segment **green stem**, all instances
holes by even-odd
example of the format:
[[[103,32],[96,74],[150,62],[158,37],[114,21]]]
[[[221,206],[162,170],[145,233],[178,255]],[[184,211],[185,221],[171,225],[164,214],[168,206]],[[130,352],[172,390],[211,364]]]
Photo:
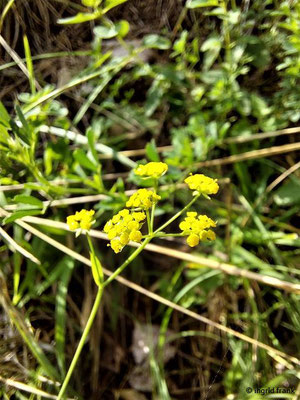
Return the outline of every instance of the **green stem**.
[[[187,235],[182,232],[180,233],[165,233],[163,232],[159,233],[158,231],[158,234],[155,234],[154,237],[178,237],[185,236]]]
[[[148,227],[148,231],[149,235],[153,235],[151,234],[153,233],[151,227],[151,222],[150,217],[149,210],[146,210],[147,223]]]
[[[91,239],[88,232],[86,232],[86,235],[88,243],[91,253],[95,254],[94,247],[92,243]]]
[[[172,217],[165,223],[159,228],[154,232],[154,235],[159,232],[161,231],[167,226],[171,223],[181,215],[189,208],[190,208],[193,203],[199,198],[200,194],[197,194],[182,210],[177,213]]]
[[[57,400],[61,400],[65,392],[71,377],[80,355],[89,333],[98,310],[102,296],[103,292],[103,286],[102,286],[98,288],[98,290],[97,295],[92,309],[86,325],[75,353],[64,381],[57,398]]]
[[[105,287],[112,281],[129,265],[136,257],[145,247],[151,240],[153,237],[154,236],[150,236],[146,238],[142,243],[128,258],[112,275],[111,274],[103,284],[103,288]]]
[[[154,218],[156,203],[154,202],[151,209],[151,213],[150,224],[151,229],[149,233],[152,234],[153,232],[154,222]],[[153,190],[155,194],[157,193],[158,185],[158,179],[154,178],[154,186]]]

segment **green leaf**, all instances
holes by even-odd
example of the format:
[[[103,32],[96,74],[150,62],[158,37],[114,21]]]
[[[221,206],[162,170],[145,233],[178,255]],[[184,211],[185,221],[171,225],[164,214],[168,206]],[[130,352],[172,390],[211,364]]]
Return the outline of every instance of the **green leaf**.
[[[106,0],[105,7],[103,10],[104,14],[105,13],[119,5],[127,1],[128,0]]]
[[[28,77],[32,94],[35,94],[36,90],[35,85],[35,79],[34,74],[33,65],[30,47],[28,39],[26,35],[24,35],[23,40],[24,44],[24,48],[26,61],[28,73]]]
[[[43,208],[43,202],[40,200],[32,196],[28,195],[16,195],[13,200],[18,203],[28,204],[36,206],[40,208]]]
[[[90,160],[82,149],[76,149],[74,153],[74,157],[77,162],[82,166],[86,168],[95,172],[97,171],[97,166]]]
[[[147,143],[146,148],[146,152],[147,158],[151,161],[155,162],[159,162],[160,160],[159,154],[158,154],[156,146],[154,139],[152,139],[150,143]]]
[[[10,117],[6,109],[1,101],[0,102],[0,123],[6,127],[7,128],[11,127],[10,126],[9,121],[10,123]]]
[[[108,27],[106,26],[99,26],[95,27],[93,31],[95,35],[99,38],[104,39],[109,39],[114,37],[117,36],[118,32],[115,25],[113,25]]]
[[[164,50],[169,49],[171,46],[171,42],[169,39],[159,35],[155,34],[148,34],[150,35],[146,35],[143,40],[143,45],[146,47],[150,48],[154,48]]]
[[[221,49],[222,43],[218,35],[212,35],[206,40],[204,42],[201,47],[201,51],[205,52],[204,63],[204,70],[209,70],[209,69],[217,58]]]
[[[168,83],[163,81],[163,80],[159,78],[154,80],[147,94],[147,99],[144,107],[146,111],[145,114],[148,117],[150,117],[161,103],[163,96],[168,87]]]
[[[17,104],[16,107],[16,112],[19,119],[22,124],[25,135],[20,136],[23,141],[29,145],[31,145],[32,137],[31,130],[20,107]],[[18,131],[18,135],[20,132],[20,128]]]
[[[7,127],[4,127],[0,122],[0,142],[4,143],[2,144],[7,144],[10,138],[10,136],[6,128]]]
[[[65,375],[65,345],[66,331],[67,309],[67,303],[68,287],[69,283],[75,263],[75,260],[68,257],[64,257],[59,265],[59,267],[63,266],[63,271],[59,270],[60,274],[58,284],[56,296],[55,321],[55,347],[57,359],[58,364],[63,375]],[[56,281],[58,280],[56,277]]]
[[[101,15],[101,14],[98,10],[97,12],[91,13],[79,13],[72,17],[65,18],[63,19],[59,19],[57,22],[60,24],[74,24],[81,23],[94,20],[100,17]]]
[[[120,36],[122,38],[126,36],[130,29],[130,24],[125,20],[121,20],[116,24],[118,31],[118,36]]]
[[[300,203],[300,182],[296,181],[291,181],[284,184],[276,191],[274,196],[274,200],[277,205],[282,207],[284,206],[288,206],[295,205]]]
[[[81,0],[82,4],[85,6],[89,7],[93,7],[95,8],[99,6],[101,2],[101,0]]]
[[[186,7],[190,9],[198,8],[203,7],[218,6],[218,0],[188,0],[186,4]]]
[[[22,218],[26,216],[31,216],[41,214],[41,210],[39,209],[31,209],[27,210],[17,211],[10,215],[4,218],[3,223],[3,225],[9,223],[10,223],[18,219]]]
[[[126,36],[128,32],[130,27],[128,22],[124,20],[123,20],[119,22],[110,26],[98,26],[94,28],[94,34],[98,37],[104,39],[109,39],[118,36],[122,37]]]
[[[20,143],[19,138],[24,143],[21,143],[25,145],[28,147],[30,147],[30,142],[27,134],[24,134],[23,129],[19,128],[15,121],[13,120],[10,121],[10,122],[12,130],[18,143]]]
[[[102,266],[100,261],[96,255],[94,253],[90,252],[90,257],[92,273],[95,283],[99,286],[102,284],[104,276],[103,275]]]
[[[268,105],[266,101],[260,96],[254,93],[252,93],[250,97],[252,107],[253,115],[257,118],[262,118],[269,114],[272,111],[270,107],[268,107]]]
[[[95,139],[95,135],[93,129],[90,127],[89,127],[86,134],[88,140],[89,148],[95,162],[95,164],[99,165],[98,155],[95,146],[96,141]]]
[[[179,39],[176,40],[173,46],[174,51],[178,54],[182,54],[185,50],[186,48],[186,44],[188,36],[188,31],[184,30],[181,34],[179,38]]]

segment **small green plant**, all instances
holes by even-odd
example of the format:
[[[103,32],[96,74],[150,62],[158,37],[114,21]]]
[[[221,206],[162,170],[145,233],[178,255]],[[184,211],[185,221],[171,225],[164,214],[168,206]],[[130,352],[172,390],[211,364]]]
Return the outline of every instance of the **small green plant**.
[[[200,241],[215,239],[215,233],[208,228],[217,226],[215,222],[205,215],[199,215],[195,212],[189,212],[179,226],[181,233],[166,233],[162,231],[189,209],[201,195],[208,199],[210,194],[217,194],[219,187],[216,180],[201,174],[190,175],[185,181],[189,188],[193,190],[193,199],[184,207],[158,228],[154,229],[154,219],[156,204],[162,198],[157,194],[159,178],[167,172],[168,168],[167,164],[160,162],[151,162],[145,165],[140,165],[134,170],[135,174],[145,179],[152,178],[155,182],[153,191],[144,188],[136,191],[128,200],[125,208],[112,217],[104,226],[104,232],[107,233],[111,248],[118,254],[130,241],[140,243],[139,247],[115,270],[113,274],[105,280],[100,261],[96,255],[92,241],[88,233],[93,223],[94,210],[83,210],[67,217],[67,223],[70,230],[76,232],[76,236],[84,233],[87,238],[90,250],[90,258],[94,280],[98,287],[98,291],[86,325],[58,396],[58,400],[62,399],[92,325],[101,301],[104,289],[109,284],[135,259],[152,239],[159,237],[172,236],[187,236],[187,244],[192,247],[198,245]],[[147,227],[145,235],[141,232],[146,219]]]

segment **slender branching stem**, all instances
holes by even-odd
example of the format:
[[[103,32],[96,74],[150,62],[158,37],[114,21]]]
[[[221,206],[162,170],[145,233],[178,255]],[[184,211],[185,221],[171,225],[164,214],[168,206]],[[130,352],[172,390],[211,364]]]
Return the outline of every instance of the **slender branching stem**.
[[[112,281],[129,265],[136,257],[145,247],[151,240],[153,238],[152,234],[151,236],[147,237],[142,243],[127,259],[112,275],[111,274],[103,284],[103,288],[105,287]]]
[[[181,215],[188,209],[190,208],[195,201],[199,198],[200,194],[197,194],[182,210],[177,213],[172,217],[165,223],[159,228],[154,232],[155,237],[157,233],[161,231],[175,220]]]
[[[103,286],[99,286],[97,294],[91,312],[86,325],[75,353],[64,381],[57,398],[57,400],[61,400],[63,397],[66,390],[71,377],[77,363],[80,355],[89,333],[97,313],[101,300],[103,292]]]

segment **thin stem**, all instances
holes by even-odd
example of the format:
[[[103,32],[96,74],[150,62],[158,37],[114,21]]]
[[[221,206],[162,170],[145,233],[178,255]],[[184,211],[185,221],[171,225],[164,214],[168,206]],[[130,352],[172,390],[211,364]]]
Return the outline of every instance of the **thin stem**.
[[[190,208],[193,203],[199,198],[200,194],[197,194],[182,210],[177,213],[172,217],[165,223],[159,228],[154,232],[154,235],[159,232],[161,231],[167,226],[171,223],[181,215],[189,208]]]
[[[66,376],[64,380],[63,384],[58,395],[57,400],[61,400],[65,392],[69,382],[82,350],[91,328],[99,307],[101,300],[103,292],[103,286],[102,286],[98,288],[98,290],[97,295],[92,309],[86,325],[75,353]]]
[[[88,243],[91,253],[95,254],[93,253],[95,253],[93,244],[92,243],[91,239],[87,231],[86,234],[86,235]]]
[[[164,237],[178,237],[185,236],[187,235],[182,232],[180,233],[170,233],[158,232],[158,234],[155,234],[154,237],[159,237],[157,238]]]
[[[103,288],[105,287],[112,281],[129,265],[136,257],[145,247],[151,240],[153,237],[153,235],[152,235],[148,237],[142,242],[141,246],[136,249],[120,267],[103,283]]]
[[[151,234],[153,233],[151,227],[151,222],[150,217],[149,210],[146,210],[147,223],[148,227],[148,231],[149,235],[153,235]]]
[[[153,232],[154,222],[154,218],[156,203],[154,202],[151,209],[151,213],[150,224],[151,229],[149,233],[152,234]],[[154,178],[154,186],[153,190],[155,194],[157,193],[158,185],[158,179]]]

